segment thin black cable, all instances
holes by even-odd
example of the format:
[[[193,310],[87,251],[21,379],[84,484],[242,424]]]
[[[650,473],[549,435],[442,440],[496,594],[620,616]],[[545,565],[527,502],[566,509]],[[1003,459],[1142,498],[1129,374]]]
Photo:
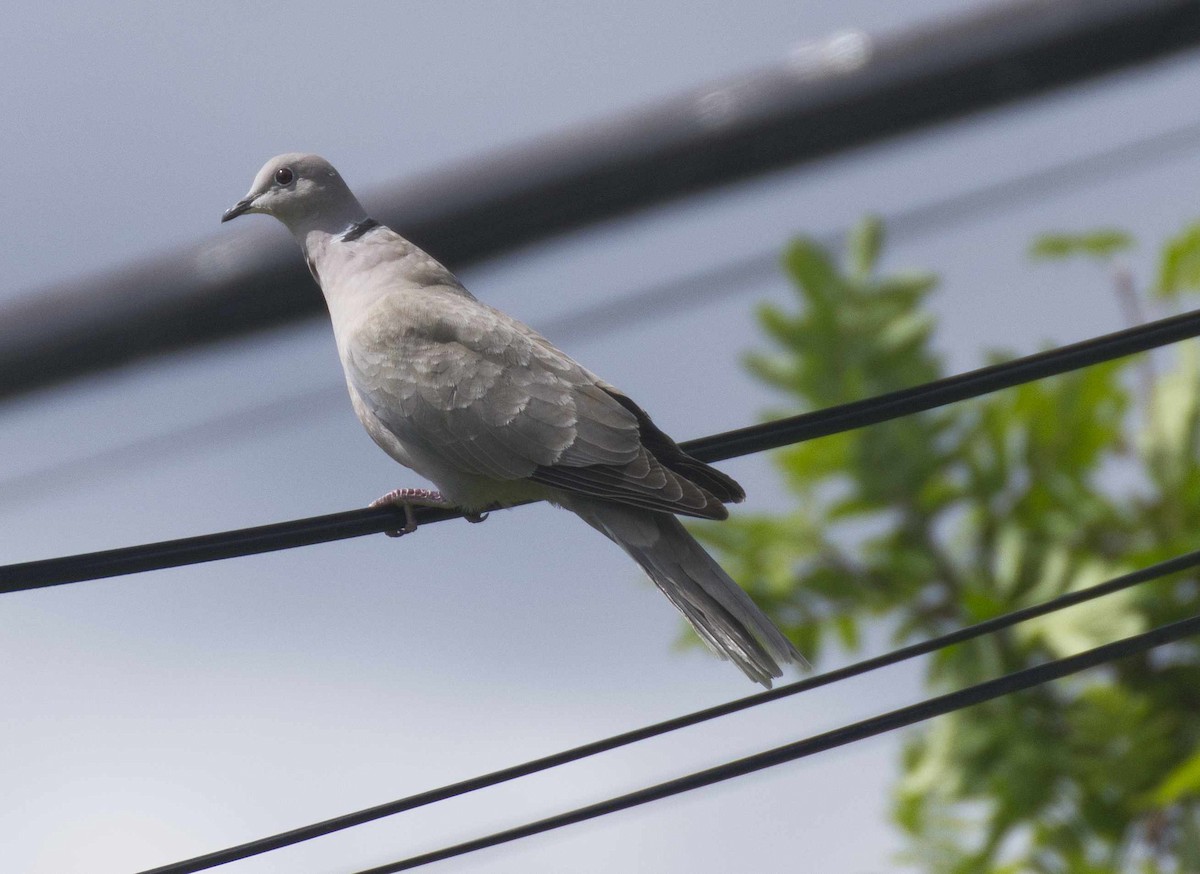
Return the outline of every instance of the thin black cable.
[[[1114,147],[897,211],[883,218],[890,241],[906,242],[962,225],[1035,200],[1039,200],[1167,160],[1193,155],[1200,136],[1200,123],[1193,122]],[[78,482],[81,477],[108,474],[165,457],[178,458],[182,446],[228,445],[231,440],[262,434],[264,430],[312,422],[314,415],[344,408],[347,399],[344,384],[332,383],[289,396],[232,410],[181,427],[0,480],[0,502],[11,503],[55,484]],[[602,336],[675,313],[747,293],[758,283],[779,275],[779,250],[774,247],[720,265],[625,294],[540,322],[538,328],[561,343]],[[820,244],[828,248],[840,247],[848,232],[843,229],[816,235]]]
[[[100,476],[111,477],[133,469],[151,467],[166,459],[177,460],[190,450],[201,449],[211,452],[214,446],[226,448],[236,441],[263,435],[277,429],[305,424],[311,427],[320,416],[350,409],[344,381],[300,391],[262,402],[225,410],[202,419],[150,434],[145,434],[129,441],[12,475],[0,480],[0,506],[24,503],[30,496],[41,495],[69,486],[77,487]]]
[[[1200,551],[1195,551],[1038,604],[1023,608],[942,635],[769,690],[595,741],[527,762],[280,833],[146,871],[139,874],[191,874],[328,835],[332,833],[561,766],[625,746],[888,667],[1058,611],[1162,577],[1200,566]]]
[[[1185,157],[1194,158],[1200,134],[1200,122],[1191,123],[1029,172],[905,208],[882,217],[889,241],[903,243],[962,227],[969,222],[993,218],[1004,210],[1052,197],[1165,161]],[[591,337],[637,324],[674,312],[693,311],[696,307],[744,293],[779,272],[780,250],[776,247],[736,259],[716,267],[590,305],[544,324],[547,336]],[[839,249],[850,232],[844,228],[816,235],[817,242],[827,249]]]
[[[1200,309],[1098,337],[929,382],[918,386],[768,423],[766,427],[752,426],[692,441],[686,445],[687,451],[706,462],[718,461],[872,425],[1138,353],[1200,335]]]
[[[393,874],[610,814],[810,756],[1018,692],[1163,645],[1200,633],[1200,616],[1194,616],[1076,654],[1031,667],[923,701],[770,750],[554,816],[388,864],[355,872],[355,874]]]
[[[1129,355],[1200,335],[1200,311],[1194,311],[891,393],[683,443],[683,448],[700,460],[712,462],[779,447],[885,421]],[[393,507],[363,509],[158,543],[0,566],[0,594],[278,550],[376,533],[396,528],[401,511]],[[462,516],[457,511],[417,508],[417,523],[428,524]]]

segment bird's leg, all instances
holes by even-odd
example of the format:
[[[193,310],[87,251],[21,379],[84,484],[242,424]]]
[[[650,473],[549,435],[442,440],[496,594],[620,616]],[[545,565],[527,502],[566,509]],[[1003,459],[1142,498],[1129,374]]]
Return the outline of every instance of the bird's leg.
[[[405,524],[403,528],[384,532],[391,537],[398,537],[416,530],[418,526],[413,508],[417,506],[440,508],[454,508],[438,491],[419,488],[402,488],[392,490],[369,504],[371,508],[396,505],[402,506],[405,516]],[[483,522],[487,517],[487,513],[483,513],[462,511],[464,518],[473,523]]]
[[[370,508],[398,505],[404,510],[405,524],[402,529],[384,531],[389,537],[398,537],[416,530],[418,526],[413,510],[414,506],[445,507],[449,506],[439,491],[419,488],[401,488],[392,490],[372,502]]]

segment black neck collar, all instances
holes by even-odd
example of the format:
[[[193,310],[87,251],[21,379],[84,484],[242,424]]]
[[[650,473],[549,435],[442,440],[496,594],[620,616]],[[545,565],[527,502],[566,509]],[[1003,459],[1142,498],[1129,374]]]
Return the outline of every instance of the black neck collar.
[[[371,230],[379,226],[379,222],[371,218],[366,218],[364,220],[351,224],[341,236],[340,239],[343,242],[350,242],[358,239]]]

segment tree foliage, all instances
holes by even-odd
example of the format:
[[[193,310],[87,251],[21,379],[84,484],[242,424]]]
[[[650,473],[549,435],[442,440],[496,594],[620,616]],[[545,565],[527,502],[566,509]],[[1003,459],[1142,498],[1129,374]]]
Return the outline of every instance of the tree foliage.
[[[811,657],[832,639],[855,648],[866,620],[885,618],[899,641],[936,635],[1198,547],[1200,533],[1200,354],[1192,341],[1161,357],[1162,371],[1146,357],[1105,364],[916,416],[791,447],[774,456],[795,505],[784,514],[749,514],[699,530],[722,561]],[[895,819],[908,837],[907,863],[929,872],[1200,872],[1200,646],[1188,642],[1053,685],[958,712],[907,735],[894,800]],[[810,240],[792,242],[783,259],[798,296],[793,306],[764,305],[758,314],[770,345],[748,357],[749,369],[788,400],[773,416],[820,408],[906,387],[946,375],[933,343],[935,322],[926,304],[937,283],[931,274],[880,274],[883,228],[867,220],[852,234],[841,262]],[[942,651],[928,662],[928,685],[943,691],[1097,645],[1198,611],[1200,590],[1195,576],[1178,575]],[[1200,289],[1200,224],[1165,245],[1159,277],[1137,307],[1177,307],[1184,294]],[[1038,259],[1090,257],[1109,269],[1132,240],[1122,232],[1044,236],[1033,247]]]

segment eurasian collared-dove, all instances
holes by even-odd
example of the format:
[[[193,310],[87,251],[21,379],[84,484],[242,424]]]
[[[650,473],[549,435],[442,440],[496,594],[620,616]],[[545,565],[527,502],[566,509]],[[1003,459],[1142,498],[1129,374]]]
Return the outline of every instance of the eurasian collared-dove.
[[[374,441],[396,460],[435,483],[441,495],[408,489],[394,491],[378,501],[408,505],[443,501],[463,509],[471,519],[489,508],[542,498],[571,511],[625,549],[717,654],[733,660],[748,677],[768,687],[781,673],[780,664],[804,659],[744,592],[685,530],[674,514],[713,519],[727,518],[725,503],[742,501],[745,492],[732,478],[684,453],[633,401],[567,356],[530,328],[473,297],[445,267],[401,236],[370,218],[336,170],[320,156],[292,153],[273,158],[259,171],[248,194],[222,216],[222,222],[250,212],[275,216],[293,233],[326,299],[354,410]]]

